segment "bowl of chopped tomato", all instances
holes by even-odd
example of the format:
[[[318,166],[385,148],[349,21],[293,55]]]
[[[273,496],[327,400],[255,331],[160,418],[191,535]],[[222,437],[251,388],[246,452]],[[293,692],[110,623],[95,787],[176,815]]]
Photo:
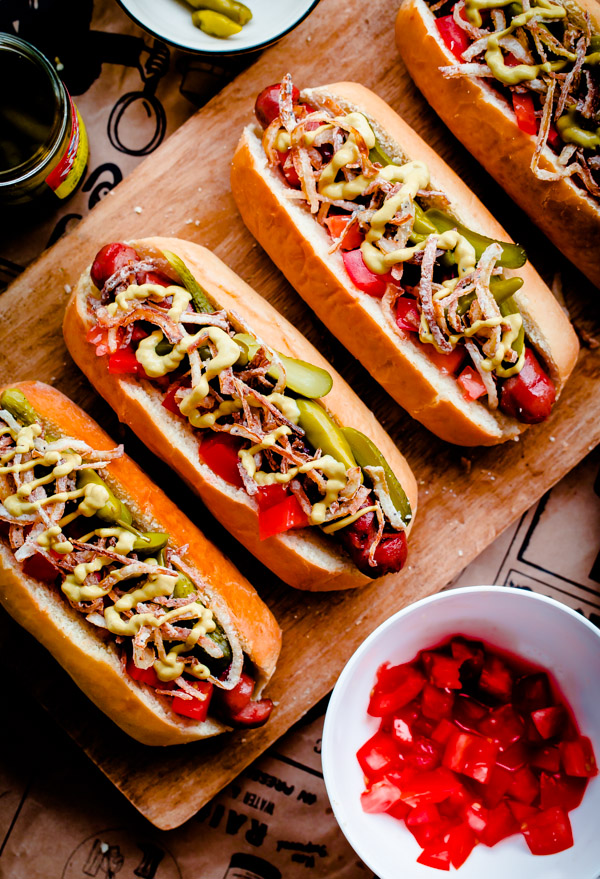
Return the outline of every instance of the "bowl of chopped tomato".
[[[325,721],[322,750],[325,783],[336,819],[352,847],[380,879],[428,879],[442,872],[459,872],[462,879],[596,879],[600,874],[600,782],[595,756],[600,759],[600,630],[580,614],[546,596],[514,588],[480,586],[446,591],[408,606],[387,620],[364,641],[345,667],[332,694]]]

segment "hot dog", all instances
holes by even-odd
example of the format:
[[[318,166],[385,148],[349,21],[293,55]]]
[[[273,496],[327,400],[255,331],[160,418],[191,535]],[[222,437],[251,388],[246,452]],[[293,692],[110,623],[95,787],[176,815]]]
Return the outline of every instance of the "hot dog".
[[[281,644],[281,632],[271,612],[240,573],[122,451],[80,408],[58,391],[38,381],[12,384],[0,391],[0,601],[8,612],[50,651],[89,698],[129,735],[147,745],[171,745],[213,736],[235,726],[257,726],[269,719],[272,700],[259,698],[275,667]]]
[[[430,104],[462,142],[541,229],[596,286],[600,286],[600,258],[597,245],[600,238],[600,76],[600,15],[597,0],[534,0],[530,3],[506,2],[404,0],[396,20],[396,40],[408,70]]]
[[[170,464],[198,493],[221,522],[266,565],[292,587],[314,590],[339,589],[365,585],[371,578],[397,574],[406,559],[407,539],[416,509],[416,482],[404,458],[367,408],[298,331],[209,251],[188,241],[158,238],[105,245],[80,281],[68,305],[64,325],[65,340],[76,362],[120,416],[158,456]]]
[[[287,75],[282,84],[266,88],[256,100],[256,114],[261,126],[249,125],[244,131],[233,160],[231,176],[232,191],[246,225],[318,316],[405,409],[443,439],[463,445],[490,445],[517,437],[526,425],[546,419],[575,362],[579,344],[562,309],[517,246],[458,177],[379,97],[356,83],[340,83],[298,92]]]

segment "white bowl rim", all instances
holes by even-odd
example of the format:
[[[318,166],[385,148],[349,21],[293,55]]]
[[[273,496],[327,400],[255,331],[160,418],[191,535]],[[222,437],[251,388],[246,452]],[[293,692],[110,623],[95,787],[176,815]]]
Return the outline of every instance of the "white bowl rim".
[[[190,54],[204,56],[236,56],[261,51],[277,43],[302,23],[321,0],[311,0],[305,11],[284,30],[262,42],[253,44],[236,50],[216,47],[214,48],[200,49],[164,36],[163,34],[149,26],[146,22],[142,22],[130,8],[127,0],[115,0],[128,16],[139,28],[167,44],[175,48]]]
[[[341,814],[340,802],[329,794],[333,787],[333,772],[330,761],[325,757],[329,754],[330,740],[333,735],[333,718],[344,684],[373,642],[377,639],[399,619],[408,615],[416,609],[441,600],[449,598],[453,595],[496,593],[509,594],[549,604],[571,616],[593,632],[600,640],[600,629],[581,614],[564,604],[550,597],[524,589],[494,585],[476,585],[444,590],[416,601],[399,610],[373,630],[359,646],[344,667],[334,687],[328,705],[325,717],[322,740],[322,765],[324,780],[330,804],[339,827],[356,853],[367,866],[375,872],[371,864],[370,852],[365,852],[362,844],[348,838],[343,828],[345,823]]]

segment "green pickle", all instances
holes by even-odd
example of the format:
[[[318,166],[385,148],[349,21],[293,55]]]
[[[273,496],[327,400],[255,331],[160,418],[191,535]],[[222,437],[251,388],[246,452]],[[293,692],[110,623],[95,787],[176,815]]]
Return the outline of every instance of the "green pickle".
[[[77,472],[77,488],[80,489],[90,484],[102,485],[109,492],[109,497],[106,503],[96,514],[100,520],[111,524],[118,525],[134,532],[139,536],[139,532],[132,528],[133,517],[126,505],[115,496],[106,483],[98,474],[94,469],[84,469]]]
[[[173,598],[184,598],[196,592],[196,588],[190,578],[184,573],[180,572],[177,578],[173,592]]]
[[[373,466],[383,468],[390,497],[404,524],[408,525],[412,518],[412,512],[409,500],[399,481],[384,457],[372,440],[356,429],[347,427],[341,430],[346,439],[358,464],[363,468]]]
[[[20,390],[16,389],[5,389],[0,396],[0,408],[6,409],[18,421],[24,426],[28,426],[42,420],[41,417]]]
[[[168,543],[169,535],[165,533],[155,532],[143,532],[136,539],[133,545],[133,550],[139,555],[150,555],[154,556],[164,550]]]
[[[226,16],[238,24],[242,26],[246,25],[252,18],[252,11],[245,5],[235,0],[188,0],[188,2],[194,9],[201,10],[211,10]]]
[[[324,455],[328,454],[335,459],[343,463],[346,469],[355,468],[357,464],[347,439],[342,431],[327,412],[318,403],[308,399],[298,399],[297,402],[300,412],[299,426],[304,430],[308,441],[315,449],[321,449]]]
[[[493,276],[490,281],[490,289],[496,301],[499,306],[506,300],[514,295],[523,285],[523,279],[517,276],[516,277],[504,278]],[[457,312],[459,316],[465,315],[475,299],[475,293],[473,292],[461,297],[457,308]]]
[[[192,13],[192,21],[194,25],[210,36],[225,39],[233,35],[238,34],[243,27],[225,15],[211,10],[203,10]]]
[[[209,299],[206,293],[194,277],[181,258],[170,251],[166,250],[162,253],[173,269],[177,272],[184,287],[191,294],[193,306],[196,312],[203,313],[214,313],[215,309]]]
[[[496,265],[508,268],[518,268],[523,266],[527,260],[525,249],[516,244],[500,242],[482,235],[471,230],[437,209],[430,209],[425,212],[425,218],[436,228],[437,232],[441,233],[455,229],[471,243],[475,250],[477,260],[479,260],[487,247],[493,243],[499,243],[502,248],[502,253]]]
[[[327,370],[297,359],[278,353],[286,372],[286,388],[302,396],[313,399],[322,397],[329,393],[333,383],[333,379]],[[259,349],[259,344],[254,336],[242,333],[234,335],[234,340],[241,348],[241,357],[247,359],[241,361],[242,365],[251,360]],[[268,375],[276,381],[280,372],[274,364],[268,371]]]
[[[394,163],[392,159],[388,156],[382,148],[378,141],[376,141],[375,146],[370,149],[369,154],[369,158],[371,162],[377,162],[384,166]]]
[[[520,313],[519,312],[518,306],[512,297],[509,297],[499,303],[500,312],[504,316]],[[520,356],[523,350],[525,342],[525,331],[522,323],[517,337],[512,345],[512,349]]]

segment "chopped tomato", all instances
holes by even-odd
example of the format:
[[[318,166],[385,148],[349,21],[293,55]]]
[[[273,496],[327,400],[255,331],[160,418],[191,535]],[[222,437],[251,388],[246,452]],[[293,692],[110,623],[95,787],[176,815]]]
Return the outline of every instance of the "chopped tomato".
[[[548,707],[552,705],[552,698],[551,689],[548,677],[545,672],[540,672],[527,675],[522,677],[517,680],[514,688],[514,703],[517,709],[524,714],[543,708]]]
[[[199,456],[201,461],[209,466],[215,474],[236,487],[243,487],[243,481],[238,468],[239,461],[238,452],[241,446],[241,440],[223,432],[218,432],[203,436],[199,449]]]
[[[471,402],[486,394],[487,390],[482,378],[476,370],[471,366],[466,366],[458,376],[457,381],[462,391],[464,397]]]
[[[514,779],[515,774],[496,764],[492,771],[488,783],[485,785],[483,793],[483,800],[487,808],[493,808],[497,806],[507,793]]]
[[[489,781],[498,753],[498,745],[494,742],[466,732],[458,731],[451,736],[446,744],[443,760],[443,765],[449,769],[468,776],[483,784]]]
[[[333,239],[337,240],[343,235],[348,224],[351,218],[350,215],[345,215],[332,215],[326,218],[325,223]],[[345,235],[341,245],[342,251],[348,251],[360,248],[364,237],[359,227],[358,223],[354,223],[349,232]]]
[[[456,727],[450,720],[443,718],[434,729],[431,736],[432,740],[444,745],[455,731],[456,733]]]
[[[471,41],[467,33],[455,22],[452,14],[439,17],[436,20],[437,29],[445,45],[454,55],[459,60],[463,60],[463,53],[469,46]]]
[[[286,485],[278,484],[260,486],[255,496],[259,509],[263,511],[285,501],[288,496],[288,489]]]
[[[391,672],[395,673],[393,680],[393,689],[382,689],[381,685],[375,687],[372,693],[367,711],[369,715],[377,717],[396,712],[414,699],[421,691],[425,683],[423,675],[409,663],[405,665],[394,667],[387,676],[386,683],[393,679]]]
[[[426,717],[436,720],[449,717],[451,715],[454,702],[454,694],[431,684],[427,683],[424,687],[421,698],[421,710]]]
[[[357,758],[364,775],[371,781],[380,780],[389,770],[397,768],[400,764],[397,745],[391,735],[379,731],[362,746],[357,753]]]
[[[562,706],[551,706],[531,712],[531,719],[539,735],[544,739],[548,739],[561,733],[566,723],[567,717],[565,710]]]
[[[555,773],[559,771],[560,767],[560,753],[558,747],[549,746],[541,748],[533,753],[529,764],[534,767],[545,770],[551,773]]]
[[[407,765],[420,770],[430,770],[434,769],[440,765],[443,751],[441,744],[437,743],[424,735],[419,735],[415,737],[412,747],[407,751],[406,758]]]
[[[418,332],[420,325],[420,314],[418,309],[416,300],[406,296],[401,296],[396,303],[396,323],[399,329],[408,332]]]
[[[289,152],[278,152],[279,161],[282,172],[288,183],[292,188],[299,189],[301,186],[301,182],[295,167],[291,151]]]
[[[382,274],[377,274],[371,271],[364,262],[362,252],[359,248],[354,250],[344,251],[342,255],[345,268],[351,280],[355,285],[359,289],[375,298],[382,298],[386,290],[387,286],[392,280],[390,273]]]
[[[516,821],[520,825],[534,815],[538,814],[540,810],[535,807],[509,799],[507,803]]]
[[[40,552],[36,552],[22,561],[22,567],[25,574],[30,577],[37,580],[48,583],[53,583],[60,572],[59,568],[53,564],[51,560]]]
[[[177,695],[172,699],[172,707],[174,712],[180,715],[202,722],[206,720],[213,692],[213,684],[208,681],[195,681],[190,683],[194,689],[198,690],[202,697],[202,699],[193,698],[189,699],[185,699]]]
[[[588,737],[581,736],[573,741],[564,741],[560,743],[559,747],[562,765],[565,773],[570,776],[590,778],[596,775],[598,771],[591,741]]]
[[[454,708],[454,714],[453,719],[456,724],[465,729],[470,731],[477,732],[481,721],[489,713],[489,709],[476,700],[466,694],[461,693],[457,695]]]
[[[502,702],[508,702],[512,697],[513,677],[511,671],[503,661],[499,657],[488,654],[485,659],[479,682],[479,687],[487,694]]]
[[[537,135],[538,129],[538,123],[535,114],[535,107],[533,98],[530,93],[523,94],[519,94],[514,91],[512,93],[512,103],[519,129],[530,135]]]
[[[392,733],[399,746],[405,748],[412,745],[415,738],[414,727],[419,715],[418,709],[413,705],[409,704],[395,713],[392,723]]]
[[[500,394],[500,408],[506,414],[515,418],[524,423],[538,423],[543,421],[550,415],[556,396],[556,390],[552,381],[544,371],[531,348],[527,347],[525,353],[525,360],[522,370],[516,375],[508,379],[503,383]]]
[[[435,686],[441,689],[461,689],[461,683],[459,674],[460,666],[460,662],[452,657],[448,657],[440,653],[432,651],[424,651],[421,655],[421,659],[428,676],[430,682]]]
[[[442,842],[430,845],[425,848],[417,859],[417,862],[427,866],[433,867],[437,869],[450,871],[450,854],[446,843]]]
[[[481,734],[497,741],[501,750],[505,750],[521,738],[524,732],[524,725],[512,705],[506,704],[492,711],[479,722],[478,729]]]
[[[146,338],[149,334],[140,324],[138,321],[134,325],[131,337],[131,342],[135,343],[140,341],[141,339]]]
[[[460,788],[460,783],[454,774],[442,766],[430,771],[421,771],[407,770],[402,776],[400,783],[401,799],[413,806],[439,803],[445,800]]]
[[[175,393],[179,390],[180,384],[176,382],[170,386],[168,391],[162,401],[162,406],[172,413],[180,416],[182,414],[175,399]]]
[[[294,494],[290,494],[285,500],[267,508],[259,510],[259,536],[262,541],[291,529],[304,528],[310,524],[307,516]]]
[[[524,766],[513,773],[513,779],[508,791],[508,795],[512,798],[530,806],[538,796],[540,791],[540,784],[537,778],[528,766]]]
[[[558,151],[560,151],[564,145],[561,137],[554,123],[551,123],[548,133],[548,142],[552,147]]]
[[[430,803],[425,805],[417,806],[412,809],[407,818],[406,822],[407,826],[439,822],[442,818],[436,804]]]
[[[112,374],[132,374],[143,378],[147,377],[146,373],[141,363],[137,361],[135,351],[131,345],[119,349],[109,356],[108,365],[108,371]]]
[[[387,779],[374,783],[368,790],[361,792],[361,805],[364,812],[371,813],[386,812],[400,800],[400,791],[397,786],[393,784]]]
[[[480,835],[481,841],[486,845],[492,847],[505,838],[519,831],[519,826],[508,806],[506,802],[500,802],[497,806],[489,810],[487,816],[486,824]]]
[[[454,375],[458,373],[461,368],[466,356],[466,349],[462,346],[456,346],[450,353],[442,353],[437,351],[432,344],[425,343],[422,349],[429,359],[440,371],[443,375]]]
[[[555,854],[572,846],[573,842],[572,830],[568,815],[561,807],[553,807],[530,817],[521,824],[521,830],[532,854],[539,855]]]
[[[461,673],[467,672],[471,675],[474,673],[480,673],[483,666],[484,656],[484,652],[482,646],[477,642],[469,641],[463,637],[453,638],[450,645],[452,656],[460,662]]]
[[[155,688],[169,689],[167,682],[163,682],[159,679],[153,666],[145,669],[137,667],[134,662],[133,658],[129,658],[126,666],[126,670],[130,677],[137,681],[139,681]]]
[[[497,764],[511,771],[514,771],[525,765],[529,759],[529,750],[526,744],[521,740],[505,750],[499,753],[497,757]]]
[[[447,845],[452,866],[457,870],[464,863],[477,843],[477,839],[469,826],[465,824],[461,824],[452,828],[444,837],[444,841]]]
[[[580,805],[588,782],[585,778],[569,777],[563,773],[557,772],[551,775],[543,771],[540,776],[540,805],[543,810],[556,806],[560,806],[568,812]]]

